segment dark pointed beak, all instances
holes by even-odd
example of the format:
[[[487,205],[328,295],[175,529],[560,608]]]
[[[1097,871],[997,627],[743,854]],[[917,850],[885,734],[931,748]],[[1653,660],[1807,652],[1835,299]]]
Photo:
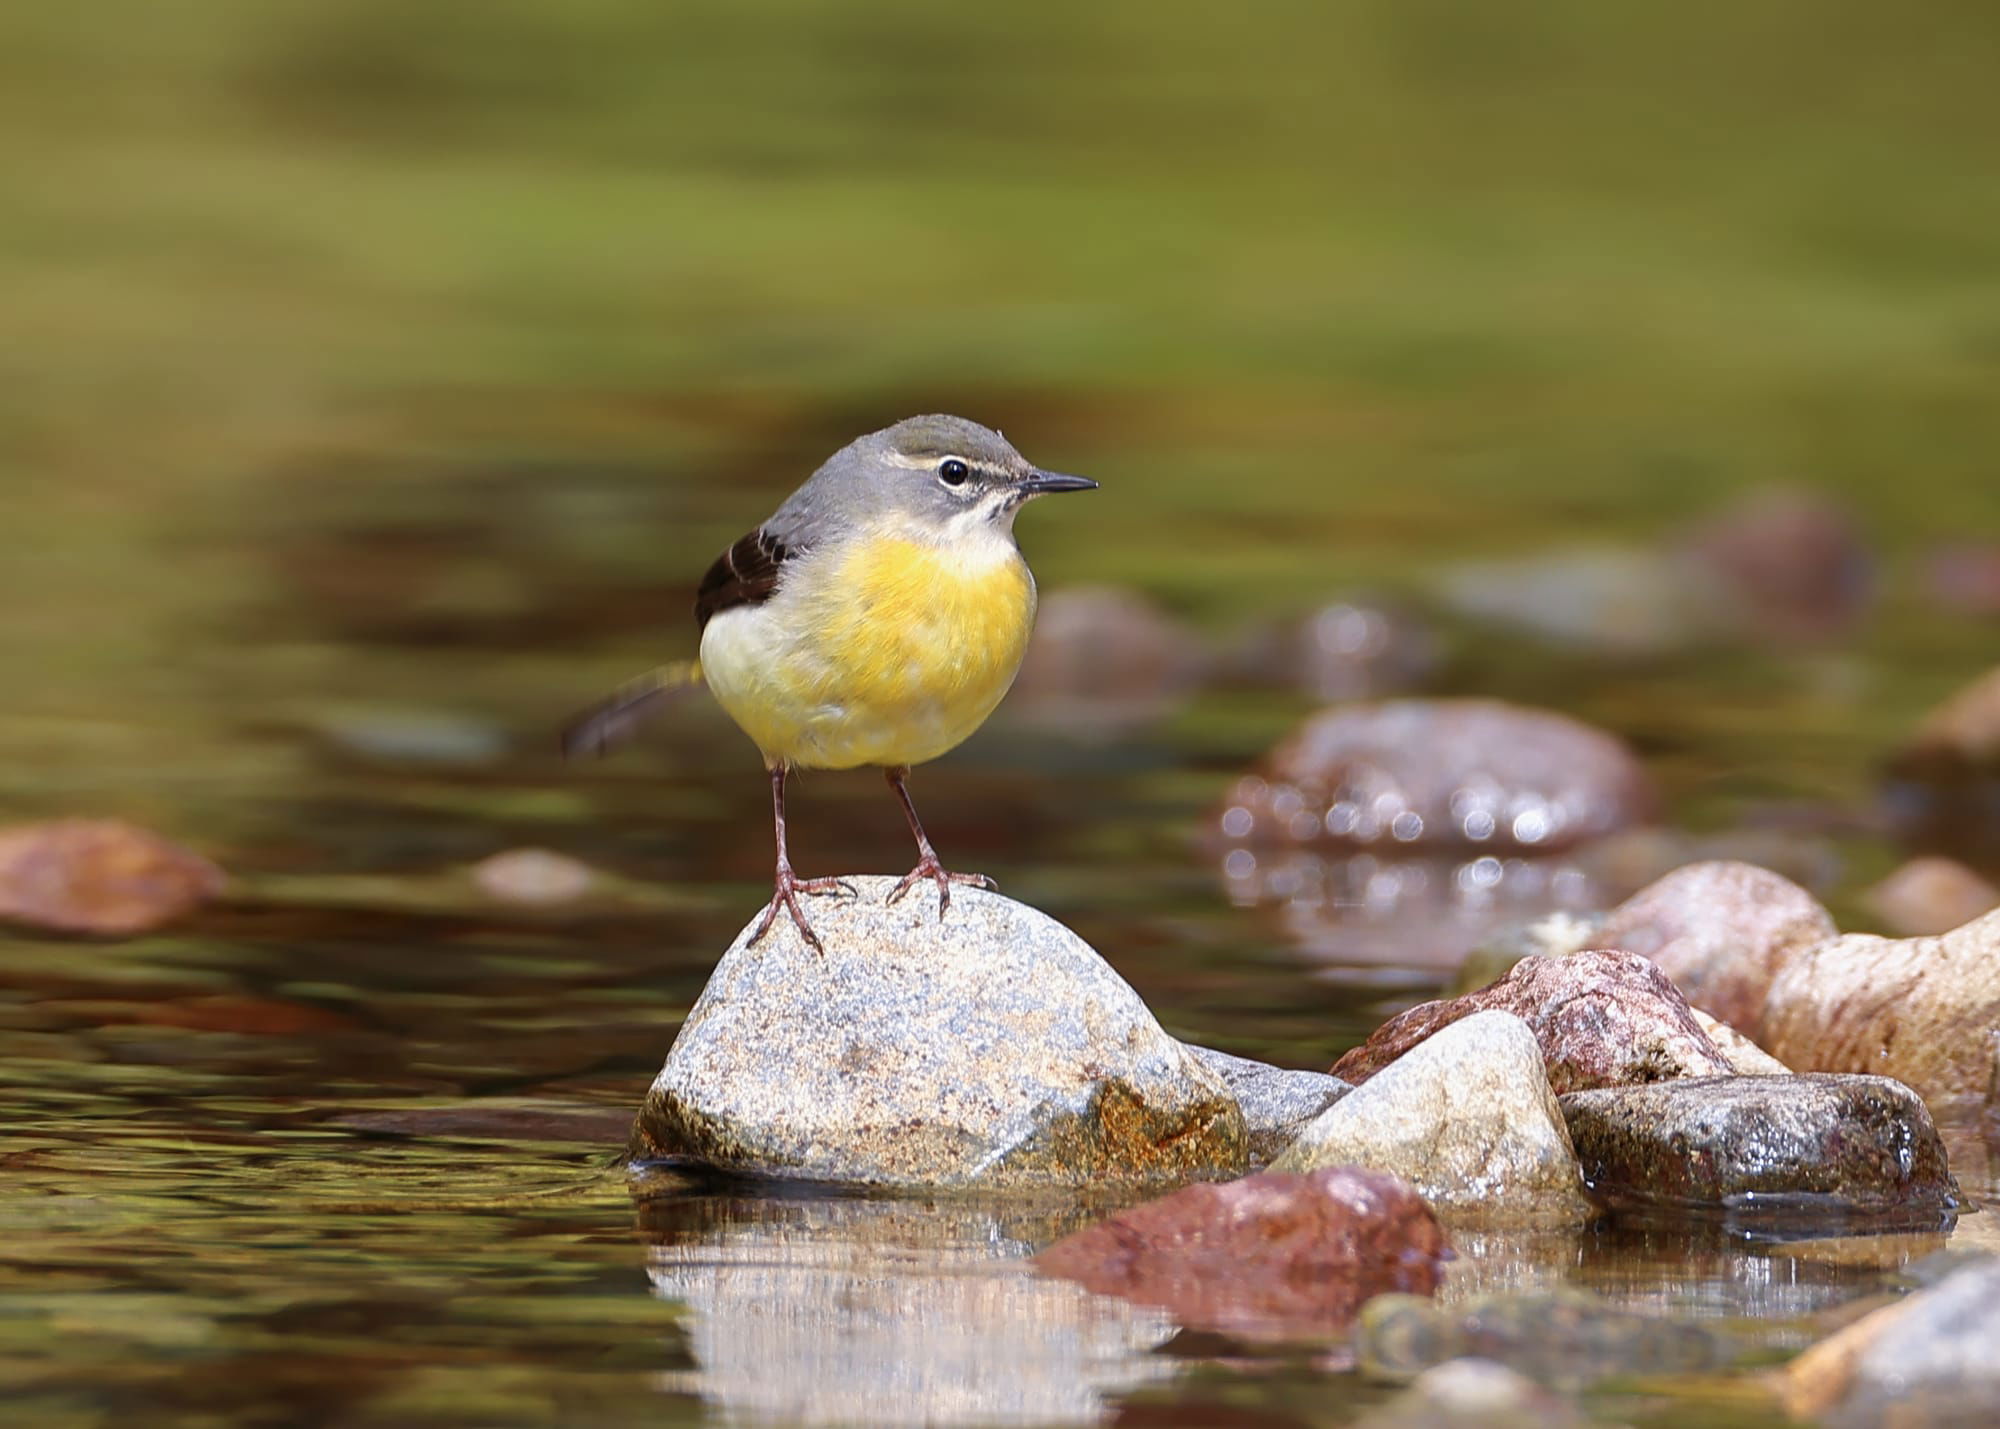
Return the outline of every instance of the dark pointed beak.
[[[1039,470],[1034,471],[1021,482],[1021,490],[1024,496],[1029,496],[1096,489],[1100,483],[1086,477]]]

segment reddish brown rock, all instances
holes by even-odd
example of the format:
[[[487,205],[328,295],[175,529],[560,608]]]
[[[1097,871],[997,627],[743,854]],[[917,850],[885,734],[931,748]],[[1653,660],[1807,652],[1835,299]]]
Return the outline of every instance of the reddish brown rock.
[[[1619,739],[1559,714],[1488,700],[1410,700],[1332,707],[1312,717],[1281,744],[1269,760],[1269,773],[1240,781],[1219,813],[1221,832],[1232,843],[1319,842],[1400,850],[1440,849],[1543,853],[1566,848],[1647,819],[1655,804],[1650,780],[1634,755]]]
[[[1944,607],[1966,614],[1984,616],[2000,616],[2000,544],[1965,544],[1941,548],[1931,553],[1926,563],[1926,583],[1932,599]]]
[[[1847,632],[1866,613],[1874,591],[1873,560],[1850,516],[1821,496],[1808,491],[1771,489],[1752,493],[1705,524],[1685,543],[1686,558],[1705,579],[1697,589],[1711,604],[1710,618],[1723,630],[1758,638],[1782,640],[1821,639]]]
[[[1332,1074],[1354,1083],[1363,1082],[1441,1029],[1481,1010],[1500,1010],[1521,1018],[1535,1034],[1552,1087],[1558,1095],[1592,1088],[1647,1083],[1681,1077],[1727,1075],[1734,1069],[1699,1025],[1686,1002],[1658,966],[1635,953],[1598,949],[1566,954],[1527,957],[1502,979],[1476,992],[1416,1006],[1384,1023],[1364,1044],[1347,1052],[1335,1065]]]
[[[1891,933],[1904,936],[1936,935],[1948,932],[2000,906],[2000,889],[1961,863],[1945,857],[1927,856],[1906,862],[1866,892],[1863,900]]]
[[[1796,953],[1838,934],[1832,918],[1810,893],[1778,874],[1744,862],[1716,861],[1686,865],[1662,877],[1613,910],[1591,937],[1592,946],[1636,952],[1659,964],[1690,1004],[1755,1037],[1773,976]]]
[[[1913,1088],[1940,1118],[1973,1109],[1994,1096],[2000,1068],[2000,910],[1939,936],[1893,939],[1850,933],[1795,957],[1774,982],[1765,1015],[1763,1043],[1772,1054],[1798,1071],[1864,1072],[1895,1078]]]
[[[1440,1224],[1413,1189],[1395,1176],[1354,1168],[1331,1168],[1306,1174],[1262,1173],[1228,1183],[1194,1185],[1113,1216],[1049,1246],[1034,1262],[1044,1273],[1078,1282],[1091,1291],[1167,1308],[1185,1327],[1248,1335],[1323,1335],[1343,1332],[1368,1297],[1389,1291],[1431,1294],[1450,1253]]]
[[[221,893],[226,877],[215,864],[152,833],[122,821],[69,819],[0,829],[0,920],[66,933],[113,937],[144,933],[181,917]]]

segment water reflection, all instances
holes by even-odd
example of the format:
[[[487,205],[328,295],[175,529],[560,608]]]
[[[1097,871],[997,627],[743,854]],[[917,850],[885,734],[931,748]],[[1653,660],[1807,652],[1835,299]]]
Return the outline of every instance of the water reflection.
[[[662,1376],[661,1388],[700,1395],[726,1422],[899,1425],[1094,1423],[1115,1395],[1171,1378],[1176,1361],[1153,1353],[1179,1328],[1163,1312],[1093,1295],[1068,1282],[1039,1278],[1024,1262],[1035,1250],[1096,1217],[1094,1209],[857,1198],[797,1199],[713,1193],[642,1200],[638,1221],[647,1241],[647,1269],[656,1295],[681,1303],[695,1368]]]

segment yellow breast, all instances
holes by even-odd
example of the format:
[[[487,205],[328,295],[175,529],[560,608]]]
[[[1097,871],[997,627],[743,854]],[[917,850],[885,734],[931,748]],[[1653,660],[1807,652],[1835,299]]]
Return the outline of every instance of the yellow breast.
[[[961,743],[986,720],[1014,680],[1032,630],[1036,600],[1033,579],[1012,541],[1001,536],[967,546],[885,536],[858,539],[766,606],[740,628],[762,649],[753,680],[710,672],[710,686],[769,758],[819,768],[914,764],[934,758]],[[704,667],[715,665],[705,639]]]

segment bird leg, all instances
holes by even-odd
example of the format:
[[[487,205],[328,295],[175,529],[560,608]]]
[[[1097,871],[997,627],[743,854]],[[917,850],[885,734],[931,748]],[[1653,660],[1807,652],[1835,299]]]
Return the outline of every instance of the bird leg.
[[[786,766],[781,763],[770,768],[776,847],[776,861],[773,896],[763,918],[745,946],[756,945],[774,925],[781,907],[788,912],[804,939],[816,952],[825,952],[821,941],[806,919],[797,900],[797,894],[822,895],[834,893],[855,894],[853,886],[840,878],[797,879],[787,853],[785,801]]]
[[[906,786],[907,766],[886,768],[884,772],[888,782],[897,795],[920,853],[919,861],[890,894],[887,902],[898,901],[919,879],[930,878],[937,883],[940,894],[940,919],[949,908],[951,884],[958,883],[990,890],[997,887],[994,881],[983,874],[955,872],[944,869],[924,831]]]

